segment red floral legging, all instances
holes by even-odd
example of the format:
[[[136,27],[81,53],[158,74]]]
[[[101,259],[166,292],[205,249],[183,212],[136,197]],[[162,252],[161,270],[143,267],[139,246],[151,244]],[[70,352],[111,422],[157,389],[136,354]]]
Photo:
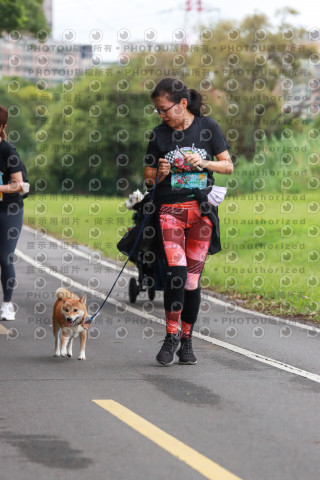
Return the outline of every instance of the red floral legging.
[[[160,211],[160,224],[164,248],[168,264],[168,269],[166,285],[164,292],[164,302],[166,317],[167,333],[177,333],[180,318],[182,336],[187,336],[191,334],[193,326],[196,321],[200,304],[200,292],[199,281],[204,265],[210,242],[212,231],[212,222],[206,217],[202,217],[196,200],[172,205],[162,204]]]
[[[206,217],[201,217],[201,213],[197,201],[193,200],[188,202],[173,204],[174,205],[162,204],[160,211],[160,223],[164,248],[169,267],[176,266],[187,266],[187,279],[185,285],[185,290],[193,290],[198,288],[199,281],[203,268],[210,242],[212,231],[212,222]]]

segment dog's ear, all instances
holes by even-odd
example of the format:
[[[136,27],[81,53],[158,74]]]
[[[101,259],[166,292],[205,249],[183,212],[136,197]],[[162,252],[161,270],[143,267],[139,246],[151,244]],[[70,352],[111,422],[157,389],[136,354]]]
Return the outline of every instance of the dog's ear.
[[[86,294],[83,294],[80,298],[80,302],[86,305]]]

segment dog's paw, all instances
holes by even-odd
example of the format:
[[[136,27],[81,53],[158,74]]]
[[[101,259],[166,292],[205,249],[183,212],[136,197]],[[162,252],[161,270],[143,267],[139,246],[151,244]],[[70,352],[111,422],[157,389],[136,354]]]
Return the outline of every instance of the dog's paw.
[[[60,353],[56,352],[53,354],[53,357],[60,357]]]
[[[80,354],[78,358],[78,360],[86,360],[85,354]]]
[[[68,352],[67,357],[72,358],[72,354],[69,354]]]

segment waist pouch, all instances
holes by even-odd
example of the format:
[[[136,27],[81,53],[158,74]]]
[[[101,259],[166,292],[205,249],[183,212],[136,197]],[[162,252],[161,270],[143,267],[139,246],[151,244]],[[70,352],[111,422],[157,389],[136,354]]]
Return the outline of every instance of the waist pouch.
[[[179,173],[171,173],[171,187],[175,189],[183,188],[187,188],[191,189],[195,188],[200,189],[204,189],[207,185],[207,172],[196,173],[194,172],[183,172]]]

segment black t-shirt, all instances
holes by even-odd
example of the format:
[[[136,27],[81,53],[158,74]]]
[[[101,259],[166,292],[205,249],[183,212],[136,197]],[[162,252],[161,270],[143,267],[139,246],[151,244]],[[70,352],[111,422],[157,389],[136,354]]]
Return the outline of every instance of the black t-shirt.
[[[9,143],[5,140],[1,138],[0,147],[0,185],[2,177],[2,184],[8,184],[11,178],[11,174],[16,173],[22,171],[21,162],[20,158],[14,146]],[[2,193],[2,201],[0,197],[0,209],[7,209],[8,205],[12,203],[18,204],[19,206],[23,206],[23,201],[22,196],[18,193],[13,193],[9,194],[5,193]]]
[[[195,116],[190,126],[184,130],[174,130],[165,123],[158,125],[152,132],[144,160],[145,166],[157,168],[159,158],[166,158],[171,164],[174,160],[177,150],[185,147],[199,154],[202,159],[207,160],[213,160],[214,156],[230,148],[219,126],[215,120],[209,117],[199,116]],[[159,203],[176,203],[190,200],[193,192],[188,188],[179,188],[173,187],[171,182],[172,172],[166,178],[157,185],[155,197]],[[203,172],[207,173],[207,178],[205,190],[209,191],[211,186],[214,184],[214,179],[211,171],[204,169]]]

